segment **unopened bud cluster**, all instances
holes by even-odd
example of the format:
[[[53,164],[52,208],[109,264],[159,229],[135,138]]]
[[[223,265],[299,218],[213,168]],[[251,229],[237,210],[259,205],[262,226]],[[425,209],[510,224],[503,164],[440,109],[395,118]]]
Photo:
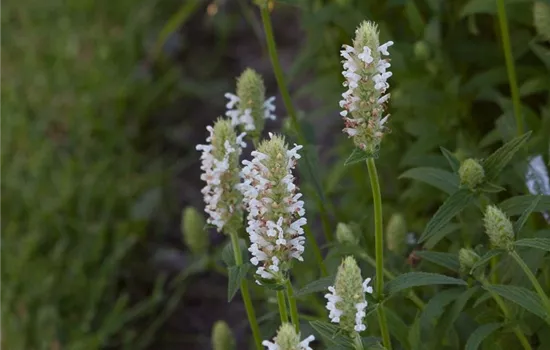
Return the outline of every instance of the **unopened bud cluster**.
[[[387,131],[384,125],[389,116],[384,116],[386,103],[391,95],[385,93],[389,86],[387,79],[392,76],[391,72],[386,70],[390,67],[389,59],[381,58],[389,55],[387,48],[393,44],[392,40],[380,46],[378,29],[375,23],[364,21],[356,31],[353,46],[344,45],[340,55],[344,58],[343,65],[344,70],[342,74],[346,80],[343,85],[348,88],[343,94],[340,102],[341,114],[345,122],[345,126],[343,130],[348,136],[353,138],[355,145],[366,152],[370,156],[376,156],[383,134]]]
[[[459,251],[458,258],[459,256],[460,269],[462,273],[468,273],[479,259],[480,259],[479,255],[474,251],[472,249],[466,248],[461,248]]]
[[[213,350],[235,350],[235,340],[232,332],[226,322],[222,321],[217,321],[214,325],[212,330],[212,334],[211,338]]]
[[[347,224],[343,223],[339,223],[337,224],[336,233],[336,238],[339,243],[343,244],[347,244],[354,245],[358,243],[358,239],[354,234],[351,227]]]
[[[279,329],[276,336],[273,340],[273,342],[265,340],[261,343],[269,350],[313,350],[308,344],[316,339],[313,335],[308,336],[305,340],[300,341],[300,335],[296,333],[295,329],[293,325],[289,323],[283,323]]]
[[[193,207],[190,206],[185,208],[182,214],[182,232],[184,241],[193,254],[203,254],[207,251],[209,243],[209,239],[207,234],[204,229],[205,221],[201,213],[200,213]]]
[[[400,213],[394,213],[390,218],[387,225],[386,230],[386,239],[388,250],[396,254],[403,254],[407,247],[407,243],[406,239],[407,233],[407,227],[405,217]]]
[[[263,80],[261,76],[250,68],[245,70],[237,80],[237,94],[227,93],[224,96],[229,100],[226,106],[227,110],[226,115],[231,119],[231,123],[235,126],[239,125],[242,129],[254,137],[259,136],[264,127],[265,119],[270,119],[274,120],[276,118],[274,114],[275,108],[274,102],[275,96],[265,100],[265,88]]]
[[[341,329],[350,333],[363,331],[367,328],[363,321],[368,304],[365,298],[365,293],[372,294],[373,288],[369,286],[371,279],[369,278],[363,281],[360,270],[354,258],[350,256],[345,258],[339,267],[336,277],[335,285],[328,288],[329,292],[324,296],[328,301],[326,306],[329,311],[329,317],[332,323],[338,323]]]
[[[292,170],[300,156],[297,152],[303,147],[297,145],[289,150],[283,137],[271,135],[271,139],[263,141],[256,150],[252,152],[253,159],[243,161],[242,177],[244,181],[239,187],[243,193],[245,206],[248,212],[248,220],[247,231],[250,236],[251,245],[249,249],[253,256],[251,262],[258,267],[256,273],[260,278],[284,281],[292,259],[303,260],[301,255],[304,250],[304,232],[302,228],[307,222],[305,217],[304,202],[300,199],[302,195],[294,183],[294,178]]]
[[[459,175],[461,184],[472,190],[479,186],[483,182],[485,178],[485,172],[482,166],[477,160],[469,158],[463,161],[459,169]]]
[[[240,224],[242,213],[240,206],[242,197],[236,187],[239,182],[239,157],[246,144],[243,142],[244,132],[237,136],[230,120],[219,119],[213,126],[206,127],[210,135],[206,140],[209,144],[197,145],[196,149],[202,151],[201,160],[202,180],[206,182],[206,186],[201,191],[204,196],[205,206],[205,212],[209,215],[207,222],[215,226],[218,231],[222,231],[229,224],[231,226]]]
[[[484,216],[484,223],[486,232],[492,245],[497,248],[506,249],[511,249],[514,238],[513,226],[510,220],[505,213],[495,206],[490,205],[486,208]]]

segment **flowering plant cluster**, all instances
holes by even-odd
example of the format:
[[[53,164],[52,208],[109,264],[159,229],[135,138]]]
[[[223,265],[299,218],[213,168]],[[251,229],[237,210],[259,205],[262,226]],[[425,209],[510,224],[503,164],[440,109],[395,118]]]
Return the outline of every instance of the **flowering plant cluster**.
[[[512,203],[494,203],[495,195],[505,189],[496,184],[499,175],[519,150],[526,146],[530,133],[518,135],[484,158],[460,158],[442,147],[442,157],[453,171],[420,167],[402,175],[421,180],[447,192],[449,196],[418,235],[410,229],[411,219],[406,211],[395,210],[385,223],[383,215],[382,192],[376,164],[382,139],[387,132],[390,69],[389,50],[394,41],[380,44],[378,26],[365,20],[356,30],[352,45],[342,45],[344,88],[340,107],[345,126],[343,130],[353,141],[355,151],[366,164],[358,177],[370,179],[370,193],[366,194],[372,201],[372,225],[341,221],[334,227],[336,240],[332,240],[332,229],[322,186],[317,184],[317,198],[311,198],[300,191],[295,169],[302,160],[311,178],[315,178],[309,152],[303,152],[304,145],[289,146],[290,137],[271,133],[264,139],[265,119],[274,119],[274,97],[266,100],[263,78],[249,68],[237,79],[236,94],[227,93],[226,119],[219,119],[208,131],[207,144],[196,146],[201,153],[207,222],[231,237],[231,246],[223,251],[233,253],[233,262],[228,259],[229,299],[240,288],[255,346],[259,350],[299,350],[326,349],[335,344],[340,349],[399,349],[420,348],[432,316],[444,314],[448,304],[453,306],[436,328],[441,337],[426,342],[429,349],[456,348],[477,349],[490,334],[499,330],[511,337],[511,348],[533,349],[535,341],[550,324],[550,299],[531,261],[526,261],[525,248],[550,251],[550,239],[539,232],[524,233],[530,214],[539,210],[546,220],[548,177],[546,168],[539,157],[532,157],[524,173],[525,183],[532,195],[529,200],[512,198]],[[476,211],[477,237],[470,236],[462,246],[444,241],[454,230],[452,219],[469,211]],[[298,140],[306,142],[284,83],[272,42],[268,47],[281,93]],[[230,343],[231,331],[225,323],[217,323],[213,337],[214,348],[220,350]],[[475,298],[475,305],[493,304],[498,311],[484,315],[492,322],[484,324],[480,316],[474,321],[467,317],[476,311],[466,306]],[[530,285],[506,285],[510,278],[501,271],[504,264],[514,263]],[[461,317],[480,324],[464,339],[458,339],[451,330]],[[306,204],[317,202],[325,235],[325,245],[320,245],[314,231],[318,228]],[[261,334],[257,310],[273,309],[276,320],[270,318],[270,334]],[[527,331],[516,321],[522,317],[519,307],[539,318],[538,326]],[[266,304],[253,303],[248,282],[252,277],[267,300]],[[396,258],[408,256],[409,272],[396,275],[391,271],[397,269]],[[195,252],[203,253],[208,246],[201,239],[185,239]],[[195,221],[185,223],[189,231],[198,232],[196,213],[186,212]],[[395,309],[393,301],[406,292],[407,306]],[[268,6],[260,3],[264,22],[269,19]],[[306,322],[316,335],[301,336]],[[247,153],[244,138],[249,139],[255,148]],[[242,244],[248,249],[249,261],[243,259]],[[433,288],[418,295],[416,289],[426,286]],[[295,284],[305,278],[310,280],[299,289]],[[509,216],[518,214],[522,214],[514,223]],[[316,269],[301,269],[307,262]],[[433,251],[434,247],[448,251]],[[428,168],[430,175],[422,175]]]

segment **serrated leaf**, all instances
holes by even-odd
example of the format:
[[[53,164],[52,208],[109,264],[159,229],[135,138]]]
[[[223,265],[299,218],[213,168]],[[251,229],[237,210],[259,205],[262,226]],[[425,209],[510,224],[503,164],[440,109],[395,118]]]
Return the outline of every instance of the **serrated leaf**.
[[[390,309],[383,306],[385,311],[387,322],[390,334],[398,340],[402,347],[406,349],[410,349],[408,341],[408,327],[398,314],[397,314]]]
[[[467,303],[470,299],[479,289],[479,287],[475,286],[469,289],[468,289],[461,294],[456,300],[453,304],[448,313],[445,314],[444,318],[441,323],[441,327],[442,331],[440,334],[444,337],[448,334],[449,329],[451,328],[458,318],[460,314],[463,310]]]
[[[327,276],[329,277],[324,277],[311,282],[302,288],[295,292],[295,297],[298,297],[313,293],[327,291],[328,287],[334,285],[335,276]]]
[[[432,237],[428,239],[424,245],[425,249],[431,249],[444,238],[448,235],[461,228],[461,225],[456,223],[450,223],[445,226],[432,236]]]
[[[433,320],[437,321],[444,311],[446,306],[456,299],[462,292],[462,288],[454,288],[439,292],[432,297],[426,305],[420,317],[422,328],[433,329],[434,324]]]
[[[515,154],[527,141],[531,135],[531,131],[530,131],[522,135],[514,138],[505,144],[484,160],[483,159],[482,165],[485,171],[485,175],[486,181],[490,182],[496,178],[502,170],[511,160]]]
[[[450,166],[454,173],[458,173],[459,167],[460,169],[460,162],[454,155],[454,154],[445,148],[444,147],[440,147],[440,149],[442,153],[447,160]]]
[[[460,279],[454,278],[439,274],[423,272],[410,272],[398,276],[386,284],[386,290],[388,294],[392,295],[402,290],[414,287],[430,285],[467,285],[467,283]]]
[[[438,265],[457,272],[459,270],[460,266],[457,256],[454,254],[440,252],[424,251],[416,251],[415,254],[423,259],[424,259]]]
[[[436,168],[428,167],[419,167],[417,168],[409,169],[400,175],[399,178],[408,178],[424,182],[445,192],[451,194],[458,190],[459,183],[459,179],[457,175],[445,170]]]
[[[237,266],[232,266],[228,268],[228,303],[232,300],[236,293],[239,289],[242,281],[245,277],[250,267],[250,263],[248,263]]]
[[[522,196],[516,196],[503,201],[499,204],[499,208],[509,215],[519,215],[523,213],[530,206],[537,196],[533,195],[524,195]],[[533,210],[533,212],[541,212],[545,211],[550,210],[550,195],[537,195],[541,199]]]
[[[530,247],[550,252],[550,238],[527,238],[525,239],[518,240],[513,244],[516,246]]]
[[[320,335],[326,340],[330,342],[335,345],[344,347],[348,348],[353,346],[353,340],[343,334],[339,327],[330,323],[316,320],[317,321],[310,321],[310,324],[314,329]]]
[[[506,189],[498,185],[491,183],[484,183],[480,188],[479,190],[482,192],[491,193],[498,193],[504,191]]]
[[[525,210],[514,224],[514,232],[516,236],[520,233],[528,218],[536,207],[540,201],[541,197],[540,195],[535,197],[534,201]]]
[[[479,268],[483,266],[489,262],[493,257],[500,255],[503,251],[504,250],[500,250],[494,249],[496,250],[491,250],[489,251],[478,260],[472,267],[470,271],[470,274],[472,274]]]
[[[434,235],[448,223],[467,206],[471,203],[474,197],[470,190],[462,189],[450,195],[447,199],[437,211],[427,224],[426,228],[419,239],[420,243],[428,239]]]
[[[256,275],[256,279],[257,279],[261,286],[271,290],[278,291],[283,290],[287,287],[285,284],[279,281],[271,279],[265,279],[260,277]]]
[[[490,285],[485,288],[486,289],[500,295],[501,296],[506,299],[513,302],[527,310],[545,320],[547,319],[548,315],[545,314],[545,309],[539,297],[533,292],[525,288],[517,286],[507,285]]]
[[[470,336],[465,346],[465,350],[477,350],[483,341],[492,333],[498,329],[503,325],[499,323],[490,323],[482,325],[475,330]]]
[[[364,161],[370,158],[366,152],[358,148],[355,148],[348,158],[346,160],[344,164],[344,166],[346,166],[360,162]]]
[[[408,333],[408,342],[410,346],[411,350],[420,350],[422,349],[421,328],[421,321],[420,317],[416,317],[414,322]]]

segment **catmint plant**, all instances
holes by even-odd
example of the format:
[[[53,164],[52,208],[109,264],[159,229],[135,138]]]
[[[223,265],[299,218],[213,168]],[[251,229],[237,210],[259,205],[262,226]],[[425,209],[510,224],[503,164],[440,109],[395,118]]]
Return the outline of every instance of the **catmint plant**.
[[[207,183],[202,190],[205,203],[205,211],[209,216],[206,222],[216,227],[219,233],[227,230],[237,230],[241,225],[242,210],[240,205],[242,197],[236,187],[239,183],[239,157],[246,144],[242,141],[246,133],[236,134],[230,120],[218,119],[214,125],[207,127],[209,134],[206,140],[208,144],[199,145],[195,148],[202,152],[201,159],[201,169],[203,173],[200,179]]]
[[[373,289],[369,284],[372,278],[362,279],[361,272],[354,258],[348,255],[342,262],[338,269],[334,286],[328,288],[329,293],[325,295],[327,302],[326,307],[329,312],[330,321],[336,324],[353,339],[360,339],[358,334],[366,329],[364,322],[365,313],[368,303],[365,298],[365,293],[373,294]]]
[[[304,231],[302,227],[306,224],[304,202],[300,199],[302,195],[295,184],[295,179],[292,172],[300,156],[298,152],[303,146],[296,145],[289,150],[285,140],[282,136],[272,134],[270,139],[262,142],[256,150],[252,152],[253,159],[243,161],[244,166],[241,173],[243,181],[239,188],[243,194],[243,201],[248,214],[247,231],[249,235],[251,244],[249,250],[252,254],[251,263],[257,267],[256,272],[258,284],[263,280],[270,280],[281,283],[285,281],[293,259],[303,261],[302,254],[304,250]]]
[[[229,117],[233,126],[237,126],[246,133],[254,140],[258,140],[264,128],[266,118],[275,121],[276,117],[274,113],[276,108],[274,104],[275,97],[265,98],[265,86],[262,78],[254,69],[247,68],[237,80],[236,94],[226,93],[225,97],[229,100],[226,105],[226,116]]]
[[[261,343],[266,347],[267,350],[313,350],[308,344],[316,339],[312,334],[303,340],[300,340],[300,334],[296,332],[292,324],[288,323],[283,323],[280,327],[275,338],[274,337],[273,342],[265,340]]]
[[[385,106],[391,95],[386,92],[389,87],[387,79],[393,75],[388,69],[391,65],[385,56],[389,56],[388,48],[394,43],[390,41],[380,45],[378,29],[375,23],[365,21],[357,28],[353,42],[353,46],[344,45],[340,55],[344,58],[343,65],[344,69],[342,73],[345,78],[344,86],[348,89],[342,94],[340,105],[342,109],[340,114],[344,118],[345,126],[343,130],[348,136],[353,138],[355,145],[370,156],[376,155],[383,136],[387,130],[385,124],[389,116],[385,114]]]

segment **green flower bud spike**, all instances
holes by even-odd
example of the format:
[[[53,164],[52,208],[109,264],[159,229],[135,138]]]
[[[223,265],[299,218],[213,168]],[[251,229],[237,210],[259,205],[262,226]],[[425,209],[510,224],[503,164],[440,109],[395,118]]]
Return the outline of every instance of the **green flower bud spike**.
[[[484,223],[486,232],[489,237],[491,244],[496,248],[507,249],[511,249],[514,237],[513,226],[509,218],[500,209],[491,205],[486,208],[484,216]]]
[[[236,346],[235,345],[235,341],[234,336],[231,330],[225,321],[218,320],[214,325],[212,329],[212,333],[211,337],[212,345],[213,350],[234,350]]]
[[[275,107],[274,103],[275,97],[271,97],[265,100],[265,86],[262,77],[252,69],[248,68],[241,75],[237,80],[237,95],[226,93],[225,96],[229,101],[226,105],[227,110],[226,116],[230,118],[233,126],[240,126],[242,130],[247,132],[253,139],[257,139],[263,130],[265,123],[265,119],[276,120],[274,115]]]
[[[184,242],[193,254],[203,254],[207,252],[209,244],[208,234],[205,232],[204,227],[206,223],[204,217],[193,207],[189,206],[184,209],[182,215],[182,233]]]
[[[266,340],[261,343],[269,350],[313,350],[309,345],[309,343],[315,340],[315,336],[311,335],[302,341],[300,341],[300,335],[296,333],[295,329],[293,325],[289,323],[284,323],[279,329],[273,343]]]
[[[344,133],[353,138],[355,145],[366,152],[369,156],[376,157],[383,136],[388,130],[384,125],[390,115],[384,116],[386,103],[391,95],[385,93],[389,86],[387,79],[393,75],[387,69],[391,66],[388,59],[381,58],[389,55],[387,48],[393,44],[392,40],[380,46],[377,25],[372,22],[364,21],[356,30],[353,46],[344,45],[340,55],[344,58],[343,65],[343,75],[346,80],[343,85],[348,89],[342,95],[340,106],[343,110],[340,113],[345,123]]]
[[[460,267],[461,272],[467,274],[475,264],[480,258],[478,254],[473,251],[472,249],[466,248],[461,248],[458,255],[459,259]]]
[[[206,182],[206,186],[202,190],[206,204],[205,211],[209,216],[206,222],[217,227],[218,231],[228,232],[239,228],[242,224],[242,211],[241,206],[242,196],[236,188],[240,181],[239,156],[246,145],[243,141],[244,133],[237,135],[230,121],[219,118],[213,126],[206,127],[210,134],[206,140],[210,144],[197,145],[196,149],[202,151],[201,160],[202,180]]]
[[[329,292],[324,296],[328,301],[326,306],[329,311],[329,317],[333,323],[338,323],[341,329],[351,334],[363,331],[367,328],[362,321],[365,315],[365,310],[368,304],[365,298],[365,293],[372,294],[373,288],[368,285],[372,279],[370,277],[363,281],[360,270],[354,258],[349,256],[344,259],[339,268],[336,276],[335,285],[328,288]]]
[[[337,224],[336,233],[336,237],[338,242],[342,244],[346,244],[355,245],[357,244],[359,240],[358,239],[354,234],[351,228],[348,224],[343,223],[339,223]]]
[[[473,190],[483,182],[485,177],[485,172],[481,164],[477,161],[470,158],[463,161],[459,169],[459,175],[461,184],[464,185],[470,189]]]
[[[407,245],[406,239],[407,231],[407,227],[406,222],[404,216],[400,213],[394,213],[390,218],[387,225],[386,230],[387,246],[390,251],[396,254],[402,254],[405,252]]]

